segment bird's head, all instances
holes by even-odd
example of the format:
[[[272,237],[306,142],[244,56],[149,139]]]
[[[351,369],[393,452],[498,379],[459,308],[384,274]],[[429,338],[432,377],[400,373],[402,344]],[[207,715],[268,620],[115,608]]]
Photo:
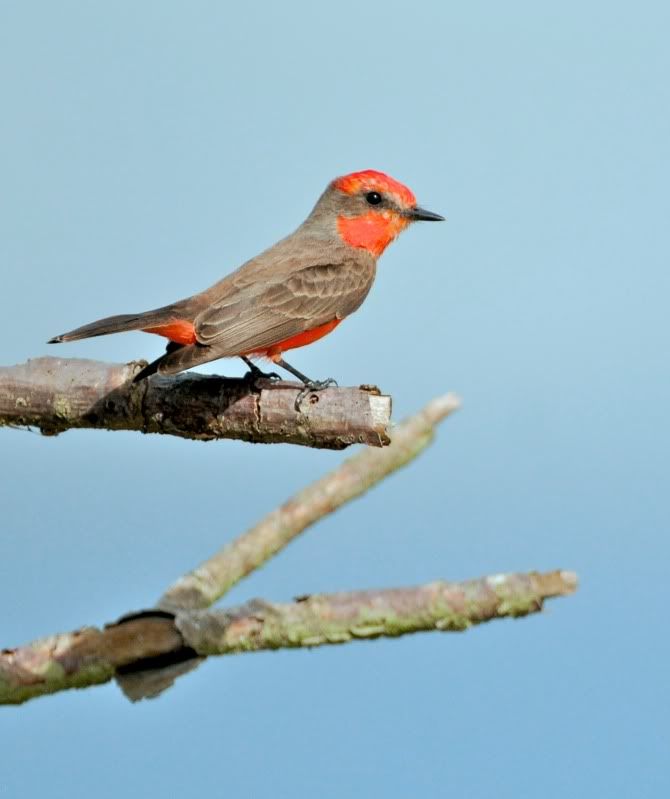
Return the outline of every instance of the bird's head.
[[[373,170],[364,170],[337,178],[331,182],[314,209],[310,219],[321,226],[334,224],[338,235],[348,246],[365,249],[376,257],[380,256],[387,246],[413,221],[442,221],[444,217],[420,208],[412,191],[407,187],[384,173]]]

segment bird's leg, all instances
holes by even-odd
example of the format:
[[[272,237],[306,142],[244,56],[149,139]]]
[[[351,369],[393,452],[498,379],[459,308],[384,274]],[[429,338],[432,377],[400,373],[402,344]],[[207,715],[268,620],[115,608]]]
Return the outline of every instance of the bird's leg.
[[[255,381],[261,378],[271,380],[275,379],[278,380],[282,378],[275,372],[271,372],[267,373],[262,370],[248,358],[242,355],[240,357],[245,363],[249,369],[247,375],[251,380]]]
[[[329,378],[319,381],[312,380],[293,367],[284,360],[280,358],[274,361],[277,365],[291,373],[303,383],[304,387],[298,394],[295,401],[295,407],[296,411],[300,411],[300,406],[303,400],[310,392],[314,392],[322,390],[330,386],[337,386],[337,382],[333,378]]]

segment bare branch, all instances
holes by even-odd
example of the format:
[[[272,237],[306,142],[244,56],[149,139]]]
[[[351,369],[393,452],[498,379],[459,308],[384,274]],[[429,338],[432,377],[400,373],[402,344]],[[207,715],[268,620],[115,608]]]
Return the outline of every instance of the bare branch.
[[[12,367],[0,367],[0,425],[37,427],[45,435],[55,435],[72,428],[91,428],[168,434],[191,439],[207,440],[230,438],[257,443],[288,443],[328,449],[342,449],[354,443],[383,446],[389,443],[388,427],[390,422],[391,399],[372,387],[350,388],[330,388],[305,398],[298,413],[293,405],[301,386],[295,383],[260,380],[255,386],[247,380],[190,374],[167,377],[156,376],[134,385],[131,379],[145,363],[111,364],[87,360],[40,358]]]
[[[437,582],[415,588],[314,595],[291,603],[271,604],[258,599],[225,611],[183,610],[174,615],[154,610],[134,615],[102,629],[88,628],[42,639],[18,648],[0,651],[0,704],[18,704],[38,696],[71,688],[79,688],[106,682],[113,677],[142,669],[143,664],[183,664],[201,656],[230,654],[281,648],[307,647],[348,642],[355,639],[398,636],[423,631],[460,631],[492,619],[523,616],[541,610],[544,599],[572,594],[578,585],[574,572],[556,571],[547,573],[497,575],[458,583]]]
[[[207,656],[342,643],[359,638],[391,637],[422,631],[458,631],[497,618],[521,616],[539,611],[545,599],[574,592],[578,581],[572,572],[497,575],[459,583],[438,582],[416,588],[364,591],[303,597],[291,603],[275,604],[256,599],[234,608],[212,611],[204,610],[235,583],[279,551],[309,525],[362,493],[418,455],[433,439],[436,425],[460,405],[455,397],[446,394],[397,427],[391,447],[362,452],[304,490],[167,591],[158,608],[133,614],[101,629],[91,627],[42,639],[22,647],[0,651],[0,704],[17,704],[56,691],[104,683],[114,678],[131,700],[156,695]],[[249,440],[289,440],[299,426],[301,442],[316,445],[313,408],[329,404],[328,392],[320,396],[309,412],[292,421],[289,416],[298,387],[273,384],[255,394],[246,382],[196,376],[154,380],[148,385],[134,386],[129,382],[137,367],[45,359],[12,369],[0,369],[0,424],[36,425],[52,435],[71,427],[91,426],[173,433],[194,438],[239,437]],[[346,446],[352,428],[322,437],[317,446]],[[267,421],[267,404],[281,410],[273,425]],[[361,390],[369,398],[391,401]],[[376,432],[380,444],[386,432]],[[240,411],[250,404],[254,411]]]
[[[353,456],[332,472],[305,488],[193,571],[184,576],[168,589],[157,605],[169,610],[180,608],[204,608],[212,604],[240,580],[276,554],[309,526],[346,503],[361,495],[390,474],[408,463],[420,454],[433,439],[436,425],[461,405],[455,395],[448,394],[430,402],[422,411],[404,421],[394,429],[392,445],[384,449],[365,450]]]

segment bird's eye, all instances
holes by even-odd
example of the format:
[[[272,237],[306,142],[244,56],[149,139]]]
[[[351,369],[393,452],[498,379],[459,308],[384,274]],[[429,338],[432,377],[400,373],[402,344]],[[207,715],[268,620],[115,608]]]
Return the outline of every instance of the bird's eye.
[[[368,204],[373,205],[379,205],[382,201],[382,197],[380,193],[373,191],[366,193],[366,200]]]

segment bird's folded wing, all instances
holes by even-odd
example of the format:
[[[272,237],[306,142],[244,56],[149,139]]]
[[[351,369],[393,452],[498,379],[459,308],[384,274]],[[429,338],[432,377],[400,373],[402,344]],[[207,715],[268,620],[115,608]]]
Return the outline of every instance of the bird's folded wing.
[[[215,347],[221,356],[261,351],[301,333],[337,319],[342,319],[357,309],[366,297],[374,280],[375,262],[350,259],[338,264],[321,264],[303,268],[286,277],[280,282],[257,283],[232,292],[222,299],[212,304],[196,317],[195,324],[198,342]]]

